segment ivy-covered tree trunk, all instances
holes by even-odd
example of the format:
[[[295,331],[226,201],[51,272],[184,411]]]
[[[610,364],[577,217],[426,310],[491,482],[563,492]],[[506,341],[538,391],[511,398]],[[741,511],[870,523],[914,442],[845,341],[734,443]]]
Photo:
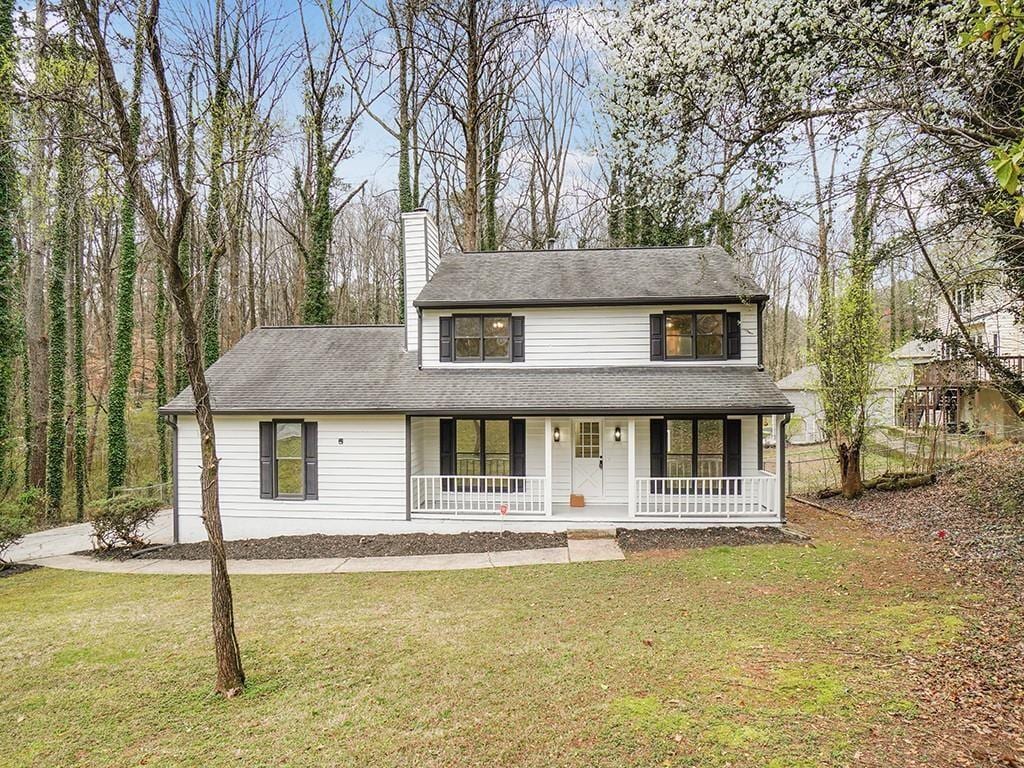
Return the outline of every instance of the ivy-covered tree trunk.
[[[81,206],[76,206],[73,229],[76,243],[73,260],[72,279],[72,317],[73,401],[72,405],[74,425],[73,446],[73,459],[75,494],[75,519],[79,522],[84,520],[85,510],[87,468],[86,464],[87,432],[85,349],[85,310],[83,253],[81,233]]]
[[[189,72],[186,87],[186,140],[184,166],[184,181],[186,189],[194,189],[195,175],[195,130],[194,105],[195,75],[194,69]],[[178,254],[179,268],[186,280],[191,279],[193,264],[193,242],[190,216],[185,223]],[[175,335],[174,382],[175,392],[180,392],[189,384],[183,352],[184,347],[180,321]]]
[[[230,79],[237,47],[237,31],[231,50],[225,56],[223,35],[225,16],[223,0],[217,0],[215,11],[213,44],[214,90],[211,102],[210,133],[210,155],[209,190],[205,221],[205,245],[203,253],[203,265],[207,280],[202,321],[204,365],[209,366],[219,358],[220,347],[219,284],[218,266],[223,248],[222,210],[223,206],[223,160]]]
[[[120,258],[116,306],[116,323],[111,383],[108,398],[108,446],[107,491],[108,496],[125,484],[129,449],[126,414],[129,381],[132,368],[134,324],[134,292],[137,267],[136,224],[135,220],[136,202],[134,194],[130,187],[126,187],[122,199],[120,241]],[[133,66],[133,86],[131,108],[131,141],[138,143],[141,126],[140,96],[143,70],[143,38],[146,16],[144,1],[140,0],[138,7]]]
[[[310,245],[305,259],[305,293],[303,305],[303,324],[330,324],[332,317],[332,309],[329,297],[329,284],[327,263],[333,225],[333,212],[329,193],[333,180],[333,167],[328,158],[323,136],[323,124],[313,125],[313,142],[315,170],[314,195],[308,215],[311,235]]]
[[[0,337],[3,341],[0,345],[0,494],[13,484],[13,420],[12,416],[14,363],[20,345],[14,342],[18,335],[15,318],[17,258],[14,240],[14,227],[17,210],[18,183],[14,154],[13,127],[14,81],[16,66],[16,42],[13,17],[14,11],[13,0],[0,0]]]
[[[73,257],[73,226],[79,186],[77,155],[77,133],[78,123],[75,107],[69,101],[60,107],[60,138],[57,164],[56,211],[54,220],[49,279],[49,407],[47,443],[46,481],[47,515],[51,522],[59,521],[64,489],[66,421],[67,315],[67,276],[69,259]]]
[[[167,402],[166,336],[168,307],[163,270],[159,265],[156,269],[156,309],[154,321],[154,343],[156,348],[155,371],[155,393],[156,405],[158,409]],[[156,419],[156,426],[158,441],[158,463],[160,482],[163,486],[169,479],[169,470],[167,448],[166,424],[158,413]]]
[[[880,349],[880,328],[874,300],[873,277],[875,266],[872,255],[874,222],[880,197],[877,193],[873,196],[870,169],[874,137],[870,131],[856,184],[852,222],[852,246],[849,259],[849,274],[844,278],[842,292],[833,299],[828,271],[823,269],[820,276],[820,301],[814,353],[819,370],[821,398],[825,431],[835,451],[840,470],[840,487],[845,498],[853,498],[863,492],[861,455],[868,428],[867,415],[874,367],[878,360]]]

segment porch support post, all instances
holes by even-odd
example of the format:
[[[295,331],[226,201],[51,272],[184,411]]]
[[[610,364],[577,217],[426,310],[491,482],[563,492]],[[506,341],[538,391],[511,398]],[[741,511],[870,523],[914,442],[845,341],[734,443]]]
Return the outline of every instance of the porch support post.
[[[627,434],[628,445],[627,446],[627,469],[628,491],[628,517],[636,517],[636,421],[632,416],[628,421]]]
[[[545,468],[544,501],[545,512],[547,516],[553,516],[553,490],[552,486],[553,476],[553,427],[551,417],[545,417]]]

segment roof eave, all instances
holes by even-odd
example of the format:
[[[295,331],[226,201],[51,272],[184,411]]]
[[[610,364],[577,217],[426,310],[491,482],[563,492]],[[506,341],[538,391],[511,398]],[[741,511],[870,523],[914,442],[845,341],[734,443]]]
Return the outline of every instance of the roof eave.
[[[738,303],[761,304],[769,300],[768,294],[758,293],[745,295],[686,296],[682,297],[656,297],[652,296],[632,297],[571,299],[500,299],[484,301],[480,300],[414,300],[413,305],[420,309],[474,309],[530,307],[630,306],[675,304],[680,305],[720,303]]]
[[[695,408],[528,408],[503,406],[441,409],[397,408],[353,409],[331,408],[216,408],[211,410],[214,415],[243,415],[254,416],[280,414],[358,415],[369,414],[424,416],[466,416],[489,415],[539,416],[607,415],[622,416],[711,415],[774,415],[794,412],[794,405],[788,404],[751,407],[714,406]],[[191,415],[195,409],[182,407],[168,408],[160,408],[160,413],[171,415]]]

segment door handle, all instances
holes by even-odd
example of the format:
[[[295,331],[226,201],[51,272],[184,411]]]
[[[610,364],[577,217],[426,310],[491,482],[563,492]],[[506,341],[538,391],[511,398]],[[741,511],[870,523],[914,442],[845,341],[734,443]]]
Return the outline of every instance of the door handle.
[[[599,457],[599,469],[603,469],[603,457]]]

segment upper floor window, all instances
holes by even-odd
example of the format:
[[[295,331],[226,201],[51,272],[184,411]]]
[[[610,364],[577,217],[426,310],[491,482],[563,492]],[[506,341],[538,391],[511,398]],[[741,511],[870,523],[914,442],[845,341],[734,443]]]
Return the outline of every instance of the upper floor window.
[[[954,292],[954,304],[958,312],[963,313],[969,313],[975,303],[982,299],[982,286],[977,283],[973,283],[957,288]]]
[[[665,318],[665,359],[723,359],[725,355],[725,314],[720,312],[708,313],[695,312],[691,313],[666,313]]]
[[[524,357],[524,318],[505,315],[458,315],[440,318],[440,361],[522,361]]]

